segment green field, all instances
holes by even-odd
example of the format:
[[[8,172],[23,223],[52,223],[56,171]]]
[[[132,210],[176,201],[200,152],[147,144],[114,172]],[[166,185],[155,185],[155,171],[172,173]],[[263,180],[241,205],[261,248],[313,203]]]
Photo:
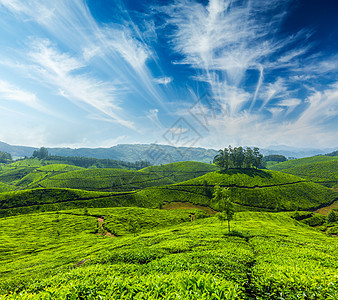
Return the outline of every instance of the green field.
[[[305,165],[310,164],[321,162],[328,162],[333,161],[338,159],[338,157],[336,156],[312,156],[314,157],[309,157],[291,160],[290,160],[276,164],[275,164],[269,168],[272,170],[281,171],[286,169],[291,168],[297,167]]]
[[[295,175],[303,178],[309,180],[320,183],[328,187],[338,188],[338,156],[316,156],[307,158],[292,160],[284,162],[272,166],[268,169],[281,171],[285,173]]]
[[[311,212],[322,207],[335,208],[338,193],[307,178],[272,170],[232,169],[220,172],[214,165],[194,162],[183,162],[159,166],[151,166],[138,171],[105,168],[88,169],[62,164],[43,165],[42,161],[30,159],[0,166],[0,299],[338,299],[338,239],[338,219],[330,223],[324,215]],[[222,207],[213,198],[213,188],[217,185],[228,188],[228,194],[236,210],[230,233],[214,214]],[[321,173],[316,168],[313,177],[332,173],[332,159],[327,166],[325,161],[315,164],[322,164]]]
[[[237,213],[232,225],[234,229],[230,235],[215,217],[204,218],[203,212],[195,222],[190,222],[188,216],[193,210],[159,211],[143,209],[103,208],[101,209],[89,209],[85,216],[82,210],[61,211],[57,213],[44,213],[0,219],[1,229],[0,239],[1,249],[0,272],[2,279],[0,285],[2,299],[97,299],[252,299],[336,299],[338,295],[338,241],[336,237],[329,237],[289,217],[288,213],[277,213],[247,212]],[[99,236],[97,216],[104,215],[108,226],[115,224],[123,229],[117,237]],[[128,230],[128,219],[133,220],[139,228],[136,236]],[[75,265],[84,259],[88,259],[80,266]],[[125,221],[116,220],[125,215]]]

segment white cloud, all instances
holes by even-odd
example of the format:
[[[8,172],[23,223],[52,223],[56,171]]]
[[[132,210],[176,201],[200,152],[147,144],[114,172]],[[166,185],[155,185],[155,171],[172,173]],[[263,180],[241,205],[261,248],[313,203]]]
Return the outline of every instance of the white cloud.
[[[20,89],[19,87],[8,82],[0,79],[0,103],[2,99],[3,100],[12,101],[18,102],[37,110],[45,113],[49,113],[47,109],[42,106],[41,102],[36,95],[30,92]]]
[[[295,98],[291,98],[289,99],[285,99],[280,101],[275,105],[279,106],[284,107],[287,109],[287,114],[291,113],[298,105],[302,103],[303,102],[299,99]]]
[[[150,109],[147,114],[147,118],[151,120],[158,128],[163,128],[163,127],[158,117],[159,110],[157,109]]]
[[[21,90],[17,87],[3,80],[0,80],[0,97],[3,99],[8,100],[17,101],[32,107],[36,107],[38,104],[38,100],[36,96],[36,95],[26,91]]]
[[[61,95],[86,109],[94,108],[108,116],[113,120],[122,125],[130,128],[134,128],[133,123],[120,117],[116,112],[121,110],[117,103],[115,95],[116,89],[113,83],[105,82],[99,80],[81,71],[85,66],[84,62],[66,53],[62,53],[47,40],[36,40],[33,45],[32,50],[29,54],[29,56],[36,67],[37,76],[46,83],[56,88]]]
[[[156,83],[164,85],[167,85],[173,81],[173,78],[171,77],[162,77],[160,78],[155,78],[154,81]]]

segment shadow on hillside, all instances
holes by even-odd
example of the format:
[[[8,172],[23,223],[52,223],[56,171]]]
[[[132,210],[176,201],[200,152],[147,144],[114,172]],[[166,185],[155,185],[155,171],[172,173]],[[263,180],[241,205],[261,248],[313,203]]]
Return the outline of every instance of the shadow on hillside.
[[[258,176],[262,178],[272,178],[272,174],[263,170],[257,169],[227,169],[229,170],[219,171],[220,174],[234,175],[239,174],[244,174],[248,176],[253,177]]]

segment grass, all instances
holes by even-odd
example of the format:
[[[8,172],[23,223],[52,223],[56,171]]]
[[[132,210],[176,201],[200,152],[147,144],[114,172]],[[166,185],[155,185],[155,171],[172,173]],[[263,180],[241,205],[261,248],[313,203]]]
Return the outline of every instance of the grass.
[[[103,169],[83,170],[65,173],[51,177],[39,182],[39,186],[48,188],[52,187],[65,188],[65,187],[79,189],[105,191],[122,191],[142,189],[143,188],[153,186],[158,186],[176,183],[197,177],[217,169],[215,166],[196,162],[182,162],[178,163],[174,163],[161,166],[153,166],[145,168],[139,171],[133,171],[117,169]]]
[[[283,172],[290,174],[296,175],[303,178],[316,182],[322,183],[328,187],[338,187],[338,159],[334,160],[326,161],[321,162],[311,163],[304,165],[294,167],[283,170]]]
[[[84,168],[69,165],[61,164],[53,164],[49,165],[37,168],[32,171],[16,183],[16,185],[21,187],[22,188],[27,188],[40,186],[41,181],[59,174],[65,173],[76,170],[81,170]]]
[[[28,213],[36,211],[48,211],[62,209],[70,209],[82,207],[103,207],[126,206],[135,206],[153,208],[160,208],[168,203],[175,202],[191,203],[197,205],[207,206],[215,210],[219,209],[218,204],[211,199],[214,184],[220,184],[224,186],[233,186],[231,196],[232,200],[237,206],[237,210],[314,210],[320,207],[330,205],[337,197],[337,192],[312,182],[307,182],[303,179],[296,176],[273,171],[251,170],[231,170],[227,172],[212,172],[191,180],[176,184],[143,188],[135,192],[131,191],[123,192],[104,192],[62,188],[39,188],[0,193],[0,215],[7,215],[22,213]],[[113,170],[100,169],[101,172],[94,172],[97,176],[95,180],[90,178],[91,183],[105,179],[104,174],[115,174]],[[52,177],[48,181],[57,176],[64,176],[78,172],[83,175],[82,171],[72,171]],[[135,172],[122,170],[118,170],[119,174],[130,174]],[[147,179],[149,173],[139,172],[143,174],[140,178]]]
[[[233,231],[230,235],[215,217],[198,219],[193,222],[176,223],[182,214],[186,215],[188,211],[165,211],[144,209],[140,224],[149,217],[153,226],[166,216],[167,221],[149,231],[146,227],[135,236],[127,231],[118,237],[114,238],[96,235],[97,225],[96,215],[112,216],[111,222],[117,222],[114,217],[132,216],[136,211],[120,208],[88,209],[89,215],[81,215],[82,210],[16,216],[0,220],[0,239],[1,251],[0,262],[1,286],[0,299],[80,299],[252,299],[336,299],[338,295],[338,241],[336,237],[329,237],[291,218],[289,213],[275,213],[247,212],[237,213],[232,224]],[[79,267],[73,267],[83,259],[90,259]]]
[[[329,162],[337,160],[338,158],[337,156],[312,156],[314,157],[309,157],[291,160],[290,160],[276,164],[268,168],[272,169],[270,170],[280,171],[291,168],[298,167],[305,165],[310,164],[321,162]]]
[[[230,170],[226,172],[213,172],[191,180],[169,186],[144,189],[136,194],[137,197],[143,196],[148,199],[164,199],[163,205],[167,202],[189,202],[200,205],[209,206],[214,209],[218,210],[218,203],[214,203],[211,197],[213,186],[217,184],[227,187],[233,187],[231,198],[234,203],[238,204],[238,209],[243,210],[251,209],[262,210],[308,210],[331,204],[337,197],[337,193],[327,188],[312,182],[307,182],[303,179],[296,176],[274,171],[252,170]],[[204,185],[207,181],[207,186]]]
[[[0,182],[0,193],[5,192],[11,191],[14,190],[14,187],[11,186],[7,184]]]

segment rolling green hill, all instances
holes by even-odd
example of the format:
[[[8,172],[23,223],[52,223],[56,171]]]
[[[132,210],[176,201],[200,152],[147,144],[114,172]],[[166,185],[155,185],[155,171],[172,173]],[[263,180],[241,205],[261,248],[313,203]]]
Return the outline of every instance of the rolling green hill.
[[[329,205],[338,197],[338,193],[323,186],[292,175],[274,171],[252,170],[229,170],[225,172],[212,172],[196,178],[176,184],[147,187],[135,191],[117,192],[110,192],[88,191],[77,189],[55,188],[42,188],[3,193],[0,194],[0,213],[4,215],[12,213],[16,214],[22,212],[44,211],[82,207],[137,206],[141,207],[158,208],[169,202],[188,202],[219,210],[219,203],[214,202],[212,198],[213,186],[218,185],[230,188],[229,194],[231,199],[237,206],[237,210],[272,210],[276,211],[305,210],[314,210],[322,206]],[[94,170],[97,177],[97,183],[103,182],[104,176],[96,171],[106,172],[111,170],[100,169]],[[137,172],[143,178],[148,178],[156,173]],[[71,171],[54,177],[63,176],[83,171]],[[93,184],[93,174],[87,181]],[[117,170],[128,174],[132,171]],[[150,179],[150,183],[155,181]]]
[[[312,156],[314,157],[309,157],[291,160],[290,160],[276,164],[270,167],[271,170],[281,171],[289,168],[293,168],[305,165],[310,164],[321,162],[327,162],[337,160],[338,158],[337,156]]]
[[[124,191],[141,189],[146,187],[172,184],[194,178],[215,170],[217,169],[215,166],[207,164],[195,162],[182,162],[178,163],[174,163],[161,166],[154,166],[145,168],[139,171],[133,171],[117,169],[88,169],[61,174],[53,176],[39,182],[36,186],[48,188],[54,187],[61,188],[70,188],[101,191]]]
[[[166,174],[169,173],[177,174],[182,173],[194,173],[197,175],[201,173],[205,173],[215,171],[217,171],[219,168],[215,165],[198,162],[192,161],[186,161],[184,162],[179,162],[173,163],[157,166],[150,166],[142,169],[141,171],[148,172],[153,172]]]
[[[45,179],[64,173],[77,170],[84,170],[84,168],[79,167],[70,165],[60,164],[53,164],[41,167],[40,167],[33,170],[16,183],[16,185],[22,187],[27,188],[37,186],[39,186],[39,182]]]
[[[338,159],[334,160],[326,161],[321,162],[311,163],[294,167],[292,168],[288,168],[282,171],[289,174],[293,174],[312,181],[322,183],[328,187],[338,187]]]
[[[291,162],[299,164],[282,172],[270,170],[234,169],[220,172],[214,165],[195,162],[181,162],[158,166],[151,166],[138,171],[115,169],[88,169],[62,164],[46,164],[38,160],[24,160],[0,166],[0,220],[0,299],[224,299],[338,299],[338,241],[336,236],[338,221],[329,222],[325,216],[301,210],[314,210],[331,204],[338,199],[338,193],[322,185],[309,181],[334,175],[337,160],[313,162],[318,158],[310,158],[307,163]],[[228,188],[228,194],[236,209],[231,232],[215,217],[207,214],[211,209],[220,210],[220,205],[211,198],[215,184]],[[303,178],[291,174],[293,169],[302,170]],[[188,209],[174,209],[184,206]],[[191,214],[197,219],[192,221]],[[316,229],[309,226],[321,226]]]
[[[77,210],[16,216],[0,220],[0,275],[0,297],[5,300],[12,299],[336,299],[338,295],[338,241],[336,237],[329,237],[289,217],[288,213],[277,213],[249,212],[237,213],[232,225],[234,229],[230,235],[215,217],[200,218],[193,222],[186,222],[191,211],[170,211],[138,209],[102,209],[90,209],[87,215],[81,214],[81,210]],[[118,237],[100,236],[97,216],[103,215],[112,224],[125,228]],[[144,216],[134,221],[138,227],[137,236],[129,230],[128,223],[121,224],[115,217],[133,220],[133,215]],[[152,230],[146,224],[147,219]]]
[[[5,192],[6,192],[14,190],[14,187],[11,186],[3,183],[1,181],[0,184],[0,193]]]
[[[238,210],[248,209],[251,210],[283,210],[314,209],[323,205],[332,203],[338,197],[337,193],[327,188],[312,182],[307,182],[303,179],[296,176],[274,171],[252,170],[229,170],[225,172],[213,172],[194,179],[176,184],[163,187],[157,187],[145,189],[137,193],[138,196],[144,195],[146,199],[153,197],[157,199],[162,199],[166,202],[189,202],[211,207],[218,210],[218,203],[214,203],[211,197],[214,185],[218,185],[226,187],[231,187],[230,196],[233,202],[239,205]]]
[[[270,169],[275,170],[279,170],[285,173],[292,174],[312,181],[321,183],[328,187],[338,187],[338,156],[317,156],[315,157],[305,158],[301,159],[293,160],[281,163],[270,167]]]

